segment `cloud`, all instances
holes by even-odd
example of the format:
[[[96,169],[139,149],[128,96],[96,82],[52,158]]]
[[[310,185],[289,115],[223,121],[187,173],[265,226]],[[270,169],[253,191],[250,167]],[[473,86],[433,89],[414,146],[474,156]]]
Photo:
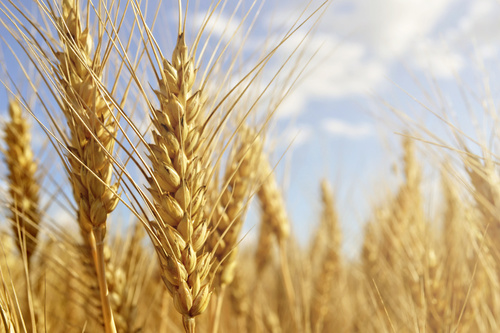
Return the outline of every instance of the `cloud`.
[[[277,138],[276,142],[271,142],[271,145],[278,143],[279,149],[286,149],[289,147],[295,149],[306,144],[310,142],[313,137],[314,132],[310,126],[302,125],[289,125],[287,128],[275,137]]]
[[[465,62],[464,58],[461,54],[450,49],[450,47],[443,42],[438,42],[430,40],[426,40],[419,43],[413,59],[413,64],[418,68],[426,72],[429,72],[436,77],[445,78],[453,77],[453,74],[458,72],[465,66]]]
[[[306,110],[307,105],[310,101],[340,98],[346,98],[369,93],[375,86],[382,87],[388,70],[385,65],[368,57],[367,50],[361,43],[345,41],[331,34],[319,33],[310,37],[302,55],[305,60],[315,56],[305,73],[298,82],[297,87],[285,100],[278,111],[278,117],[295,115]],[[280,51],[283,57],[291,52],[304,36],[298,33]],[[318,49],[319,53],[315,54]]]
[[[204,34],[208,37],[209,33],[211,39],[213,43],[217,43],[221,38],[223,42],[228,42],[232,38],[234,38],[232,42],[234,45],[241,41],[241,36],[245,31],[244,27],[239,27],[240,22],[241,18],[237,16],[232,18],[225,13],[221,13],[217,12],[207,23],[206,20],[207,18],[205,14],[200,12],[195,15],[193,21],[195,26],[202,27],[206,23],[204,30]],[[232,35],[237,32],[236,36]]]
[[[309,106],[327,101],[357,98],[373,93],[384,93],[391,85],[387,77],[394,81],[400,81],[394,75],[395,65],[402,62],[413,70],[431,74],[438,79],[447,78],[469,67],[463,46],[472,43],[473,37],[485,42],[478,45],[476,50],[482,56],[492,58],[499,54],[500,36],[496,32],[500,27],[500,22],[496,19],[500,13],[500,5],[492,1],[468,2],[464,0],[435,0],[431,2],[423,2],[419,0],[339,0],[332,4],[321,20],[317,30],[307,36],[307,41],[300,46],[300,58],[297,62],[291,61],[287,68],[300,72],[298,68],[314,55],[313,59],[292,92],[284,101],[276,113],[277,117],[292,117],[304,112],[310,112]],[[280,14],[277,18],[275,11],[265,11],[255,28],[255,32],[245,43],[245,54],[251,54],[260,49],[264,50],[278,40],[283,27],[296,19],[296,7],[300,5],[300,1],[293,1],[293,5],[281,6],[285,0],[281,0],[275,8],[280,8]],[[277,64],[264,74],[272,77],[278,68],[306,36],[307,28],[296,32],[282,45],[273,59]],[[216,35],[224,35],[236,28],[226,15],[214,23]],[[268,29],[262,27],[269,27],[276,34],[268,36]]]
[[[455,33],[460,35],[454,38],[473,40],[481,45],[490,44],[497,44],[500,39],[498,32],[500,29],[500,21],[497,19],[500,14],[500,6],[498,2],[494,1],[473,1],[470,5],[467,11],[467,15],[464,15],[459,22],[457,30]]]
[[[324,121],[322,125],[323,130],[327,131],[330,135],[352,139],[362,139],[372,135],[373,134],[373,130],[371,125],[367,123],[354,124],[343,121],[336,119],[331,118]]]
[[[429,35],[447,13],[448,9],[456,0],[437,0],[424,2],[420,0],[373,0],[369,1],[359,0],[344,0],[339,3],[340,8],[349,4],[350,10],[335,10],[337,4],[333,4],[329,13],[329,19],[324,19],[328,23],[326,28],[339,34],[349,34],[349,37],[364,44],[372,51],[374,55],[383,59],[391,59],[406,53],[413,48],[415,41]]]
[[[332,5],[323,18],[318,30],[309,36],[302,54],[303,59],[308,60],[319,50],[309,67],[305,78],[299,81],[298,88],[294,90],[293,95],[279,110],[278,116],[289,116],[304,112],[310,102],[328,99],[349,98],[365,95],[372,92],[379,92],[388,85],[386,79],[395,61],[411,59],[418,53],[418,59],[410,62],[414,65],[431,67],[435,75],[448,75],[451,71],[443,65],[445,63],[459,69],[463,63],[460,57],[452,52],[447,53],[445,47],[440,47],[438,53],[432,53],[430,47],[435,47],[439,44],[431,39],[429,43],[423,44],[419,42],[428,37],[446,14],[447,10],[454,0],[438,0],[424,4],[419,0],[374,0],[370,1],[358,0],[340,0]],[[281,59],[291,53],[304,37],[307,31],[298,31],[280,49]],[[270,14],[269,21],[273,22],[274,18]],[[284,23],[277,20],[276,25]]]

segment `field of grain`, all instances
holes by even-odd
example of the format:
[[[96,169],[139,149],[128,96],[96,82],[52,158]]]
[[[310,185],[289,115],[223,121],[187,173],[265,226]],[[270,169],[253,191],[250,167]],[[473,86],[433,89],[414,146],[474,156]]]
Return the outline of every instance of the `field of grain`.
[[[3,52],[8,53],[9,64],[2,64],[2,83],[8,94],[8,114],[2,128],[2,175],[0,245],[0,332],[274,332],[500,332],[500,181],[495,153],[485,144],[472,140],[445,118],[454,138],[454,146],[422,138],[431,136],[424,127],[408,122],[407,131],[394,136],[401,144],[400,183],[375,205],[364,227],[358,258],[343,254],[343,240],[334,188],[327,179],[317,184],[320,212],[307,245],[298,241],[288,215],[285,192],[275,172],[281,156],[273,155],[271,126],[277,109],[308,71],[308,39],[330,2],[308,4],[293,23],[250,55],[242,53],[247,31],[241,31],[243,22],[235,22],[224,38],[211,38],[215,20],[227,2],[215,0],[201,16],[196,3],[166,1],[153,4],[137,0],[115,1],[37,0],[26,6],[21,2],[0,0]],[[422,181],[424,167],[440,175],[435,212],[427,209],[430,199]],[[258,239],[246,241],[245,222],[250,209],[256,210]],[[251,26],[259,10],[259,2],[249,2],[241,19]],[[438,146],[443,158],[427,158],[418,151],[427,145]],[[164,32],[162,20],[175,20],[176,31]],[[285,58],[279,49],[290,41],[296,44]],[[32,140],[35,127],[47,143],[42,146]]]

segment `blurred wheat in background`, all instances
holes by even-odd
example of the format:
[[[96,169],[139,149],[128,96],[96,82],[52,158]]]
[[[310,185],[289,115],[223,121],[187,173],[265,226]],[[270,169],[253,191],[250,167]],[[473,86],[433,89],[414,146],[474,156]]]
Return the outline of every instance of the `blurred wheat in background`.
[[[317,219],[302,222],[312,239],[306,244],[295,230],[286,191],[277,171],[289,152],[274,154],[273,128],[277,114],[304,78],[316,76],[311,63],[321,48],[310,39],[331,2],[309,2],[299,9],[283,29],[271,33],[248,53],[249,38],[265,2],[176,2],[45,0],[22,2],[1,0],[2,80],[8,111],[3,120],[2,222],[0,229],[0,332],[499,332],[500,327],[500,182],[494,145],[471,137],[454,124],[452,115],[433,113],[450,132],[453,142],[444,141],[422,122],[415,121],[388,102],[394,118],[403,119],[404,127],[386,126],[400,144],[400,182],[378,195],[360,233],[359,253],[345,255],[342,213],[336,188],[326,179],[317,184],[314,199],[300,201],[302,205],[315,205]],[[496,125],[497,116],[486,103],[480,116]],[[436,173],[436,188],[429,197],[427,173]],[[486,134],[495,142],[497,133],[494,128]],[[356,198],[356,208],[366,198]]]

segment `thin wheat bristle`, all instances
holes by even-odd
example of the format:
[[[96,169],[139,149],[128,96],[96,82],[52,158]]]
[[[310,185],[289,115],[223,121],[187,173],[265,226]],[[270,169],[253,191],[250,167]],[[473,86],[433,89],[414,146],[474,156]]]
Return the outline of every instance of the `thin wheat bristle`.
[[[37,238],[41,216],[40,217],[39,206],[40,186],[38,182],[36,174],[38,166],[34,159],[34,155],[30,146],[30,131],[28,123],[22,114],[21,105],[15,100],[11,100],[9,104],[9,110],[10,120],[7,124],[5,130],[5,139],[7,146],[5,154],[5,158],[8,170],[9,190],[12,202],[10,206],[12,224],[17,246],[22,253],[26,252],[26,256],[29,264],[37,246]]]

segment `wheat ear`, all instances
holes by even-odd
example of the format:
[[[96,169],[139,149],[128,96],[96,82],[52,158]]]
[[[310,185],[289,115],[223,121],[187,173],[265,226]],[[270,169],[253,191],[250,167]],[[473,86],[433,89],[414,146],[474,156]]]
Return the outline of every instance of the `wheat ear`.
[[[273,237],[276,238],[279,247],[280,261],[281,269],[285,288],[291,309],[294,307],[295,301],[290,273],[288,266],[287,248],[287,242],[290,231],[289,222],[287,217],[285,203],[267,156],[262,152],[259,161],[259,177],[262,184],[257,193],[262,210],[261,219],[261,225],[256,256],[257,266],[257,274],[260,275],[263,271],[269,259],[273,241]]]
[[[257,194],[262,207],[262,223],[268,226],[271,232],[276,238],[279,245],[285,243],[289,236],[290,230],[284,201],[280,190],[277,183],[272,169],[266,156],[262,153],[260,160],[260,164],[259,171],[262,182],[262,184]]]
[[[323,209],[323,228],[321,228],[328,240],[325,244],[326,250],[321,258],[320,269],[316,277],[313,294],[311,302],[311,306],[314,315],[312,316],[313,322],[313,332],[322,332],[323,328],[324,320],[328,312],[330,303],[333,286],[339,284],[340,262],[341,234],[339,228],[337,215],[334,206],[334,197],[329,185],[325,180],[321,184],[321,189]]]
[[[222,303],[226,287],[233,281],[236,265],[238,237],[242,226],[252,187],[258,174],[257,169],[262,147],[261,141],[252,129],[243,126],[238,133],[239,141],[228,160],[224,180],[224,188],[211,220],[211,226],[212,232],[208,240],[209,250],[214,253],[215,261],[213,267],[213,271],[215,283],[218,288],[217,303],[213,324],[212,332],[217,332]]]
[[[59,30],[65,51],[57,54],[61,78],[61,84],[64,90],[64,111],[70,132],[67,157],[70,165],[69,169],[74,195],[78,205],[78,220],[81,232],[91,250],[99,285],[104,321],[106,332],[116,332],[113,316],[109,300],[105,276],[105,264],[103,254],[103,244],[106,232],[106,222],[108,214],[113,211],[119,200],[115,194],[119,184],[112,184],[112,162],[109,156],[113,151],[115,141],[116,127],[115,119],[110,105],[101,95],[96,80],[100,80],[102,69],[98,52],[92,57],[92,39],[87,28],[83,31],[80,16],[80,12],[76,0],[62,0],[62,15],[59,19]]]
[[[30,133],[29,126],[26,120],[22,115],[22,110],[16,99],[9,102],[9,110],[10,120],[7,124],[5,130],[5,139],[7,146],[5,157],[8,169],[9,191],[12,201],[10,207],[13,228],[16,239],[17,246],[22,253],[26,253],[28,265],[37,245],[37,236],[39,228],[40,218],[40,213],[38,207],[40,186],[37,181],[36,177],[37,165],[33,157],[33,153],[30,146]]]
[[[216,207],[211,219],[212,231],[208,240],[209,248],[214,251],[215,260],[214,269],[217,269],[216,276],[216,281],[221,289],[230,284],[234,277],[237,251],[236,247],[239,235],[243,222],[249,198],[251,194],[252,186],[256,178],[259,159],[261,154],[262,146],[261,140],[257,138],[255,133],[251,128],[244,127],[239,130],[239,142],[236,149],[228,160],[225,176],[225,185],[219,203]]]
[[[257,267],[258,274],[262,273],[269,260],[274,237],[276,239],[281,249],[285,244],[289,236],[289,223],[286,212],[285,204],[282,195],[275,178],[274,173],[270,165],[266,155],[262,153],[259,160],[259,179],[262,183],[257,193],[261,208],[261,224],[259,236],[258,247],[256,255]]]
[[[159,89],[156,93],[160,103],[160,109],[155,111],[152,117],[154,128],[153,133],[154,143],[149,145],[154,177],[149,178],[149,190],[153,198],[156,219],[150,223],[155,237],[159,243],[155,246],[160,259],[163,280],[173,298],[176,310],[183,316],[183,322],[186,332],[195,332],[195,318],[206,309],[212,292],[209,274],[211,268],[212,256],[204,249],[208,234],[208,222],[204,216],[205,194],[206,190],[205,179],[205,162],[199,150],[204,139],[202,127],[198,125],[202,107],[201,91],[192,91],[195,78],[194,59],[189,56],[183,33],[180,33],[172,57],[172,63],[164,59],[162,77],[159,83]]]

